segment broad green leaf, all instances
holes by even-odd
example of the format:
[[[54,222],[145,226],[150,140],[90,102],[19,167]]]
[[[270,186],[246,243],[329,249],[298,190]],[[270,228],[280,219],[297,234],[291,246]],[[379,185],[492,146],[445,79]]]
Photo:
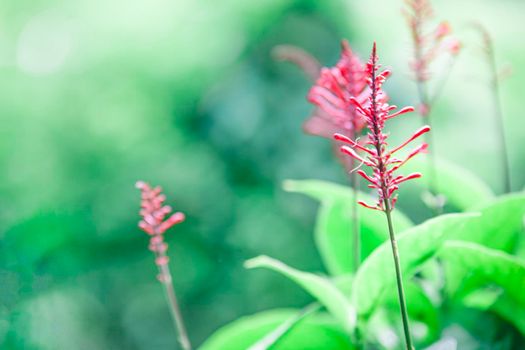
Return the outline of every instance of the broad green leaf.
[[[336,319],[338,319],[347,331],[351,331],[355,326],[356,318],[355,310],[341,291],[333,284],[331,280],[315,274],[301,271],[292,268],[279,261],[266,256],[260,256],[244,262],[247,268],[266,268],[280,273],[296,283],[318,300]]]
[[[473,292],[490,287],[490,288],[499,287],[501,295],[492,309],[500,314],[525,334],[524,323],[517,315],[525,315],[525,294],[523,289],[525,285],[525,262],[513,256],[498,250],[490,249],[474,243],[455,241],[447,241],[439,251],[439,256],[445,266],[446,280],[446,290],[448,295],[457,300],[469,299]]]
[[[433,256],[442,245],[450,229],[454,227],[460,227],[473,218],[475,214],[447,214],[429,220],[398,235],[397,240],[403,277],[406,280],[414,274],[419,266]],[[358,314],[368,317],[387,294],[396,292],[396,279],[391,244],[388,240],[375,250],[363,263],[356,274],[353,284],[352,296],[353,304],[357,306]]]
[[[329,182],[317,180],[307,180],[295,181],[289,180],[284,183],[284,188],[288,191],[305,194],[320,201],[321,205],[317,219],[315,231],[315,240],[326,268],[331,275],[338,275],[354,272],[353,263],[352,216],[352,207],[357,201],[351,188]],[[378,246],[388,238],[385,217],[381,212],[364,208],[358,205],[357,208],[360,225],[361,249],[361,254],[363,258],[367,256]],[[393,213],[393,225],[400,232],[413,226],[412,222],[400,211],[396,209]],[[358,191],[358,199],[374,203],[372,196]]]
[[[301,310],[282,309],[262,312],[254,315],[241,318],[219,329],[206,340],[199,350],[244,350],[248,349],[269,333],[297,314]],[[299,323],[277,343],[270,348],[274,350],[295,350],[299,349],[310,350],[324,349],[339,350],[353,349],[348,336],[328,314],[316,313],[305,318]]]
[[[444,195],[448,203],[462,211],[470,209],[471,207],[486,203],[493,199],[494,195],[491,189],[478,177],[474,174],[458,165],[441,159],[437,159],[435,169],[436,181],[431,184],[428,181],[414,182],[420,186],[428,187],[430,185],[433,192]],[[429,164],[428,163],[428,157],[415,158],[403,165],[403,169],[405,173],[417,172],[428,173]]]
[[[500,197],[492,203],[476,208],[481,215],[478,217],[469,221],[464,227],[456,227],[451,230],[449,238],[455,240],[474,242],[491,248],[511,252],[515,249],[519,238],[519,234],[523,231],[523,217],[525,214],[525,193],[517,193]]]
[[[248,348],[248,350],[265,350],[269,349],[273,347],[279,342],[305,318],[316,311],[320,309],[321,305],[316,302],[310,304],[304,308],[300,310],[294,315],[289,318],[272,331],[266,335],[256,343]]]

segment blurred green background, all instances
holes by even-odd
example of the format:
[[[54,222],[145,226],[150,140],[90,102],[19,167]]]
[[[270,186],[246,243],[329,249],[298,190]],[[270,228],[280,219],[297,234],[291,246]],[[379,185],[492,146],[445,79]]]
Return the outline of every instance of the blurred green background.
[[[302,134],[300,126],[313,108],[304,100],[310,83],[293,65],[272,60],[270,52],[275,45],[287,43],[305,48],[327,65],[335,64],[339,53],[339,39],[345,37],[364,58],[376,39],[383,64],[393,69],[394,76],[385,87],[397,105],[416,104],[415,86],[409,78],[410,39],[401,10],[404,1],[180,0],[122,1],[3,0],[0,4],[0,217],[0,343],[4,349],[164,349],[178,346],[145,234],[137,228],[139,195],[133,184],[140,179],[162,185],[174,209],[186,212],[188,219],[167,234],[174,280],[192,341],[198,345],[218,327],[241,316],[274,307],[306,305],[311,299],[290,282],[270,272],[243,270],[243,260],[264,253],[304,270],[323,270],[311,238],[317,205],[306,198],[281,191],[283,179],[317,178],[346,183],[345,174],[333,158],[328,141]],[[522,189],[525,179],[522,85],[525,78],[525,56],[520,38],[525,35],[525,2],[517,0],[445,0],[434,3],[437,18],[448,19],[465,47],[433,116],[439,155],[464,166],[482,177],[498,194],[502,191],[487,72],[478,34],[468,27],[471,20],[483,22],[494,36],[499,64],[510,64],[514,73],[501,84],[514,190]],[[420,122],[414,114],[390,123],[394,141],[406,137]],[[427,215],[406,211],[418,223]]]

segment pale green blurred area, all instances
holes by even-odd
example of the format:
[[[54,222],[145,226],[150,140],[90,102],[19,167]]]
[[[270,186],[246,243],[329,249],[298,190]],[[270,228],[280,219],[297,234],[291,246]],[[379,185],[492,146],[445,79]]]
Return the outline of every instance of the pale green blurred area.
[[[315,204],[296,195],[286,194],[280,189],[283,178],[319,178],[343,182],[347,181],[326,140],[303,135],[300,126],[313,108],[304,100],[310,84],[300,71],[290,64],[273,62],[269,53],[276,44],[289,43],[305,48],[329,66],[337,60],[340,37],[346,37],[363,58],[367,56],[373,40],[377,41],[382,62],[395,71],[386,87],[396,105],[416,104],[415,86],[408,76],[407,60],[411,52],[408,31],[400,12],[402,1],[202,1],[186,0],[120,1],[48,1],[10,0],[0,3],[0,227],[0,344],[9,349],[166,349],[177,345],[151,255],[147,248],[147,237],[137,229],[139,196],[133,185],[138,178],[164,186],[169,204],[187,214],[188,220],[168,233],[174,279],[192,340],[199,345],[213,330],[237,317],[273,307],[306,305],[311,299],[290,283],[271,273],[244,271],[242,261],[259,254],[267,254],[304,270],[323,270],[312,240]],[[480,38],[466,25],[473,19],[484,23],[494,36],[499,64],[510,63],[513,73],[501,86],[514,189],[522,189],[525,178],[521,85],[525,78],[523,46],[525,2],[519,1],[446,1],[436,1],[436,16],[448,19],[466,45],[433,116],[438,154],[468,168],[487,181],[497,193],[501,192],[499,165],[486,67],[479,48]],[[391,123],[393,140],[402,140],[421,124],[415,114]],[[418,198],[407,198],[406,203],[414,203]],[[424,216],[411,215],[418,222]]]

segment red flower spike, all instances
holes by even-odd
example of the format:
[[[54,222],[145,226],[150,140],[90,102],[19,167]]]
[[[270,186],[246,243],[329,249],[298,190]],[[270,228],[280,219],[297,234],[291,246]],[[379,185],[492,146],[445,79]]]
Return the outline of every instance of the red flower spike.
[[[342,41],[341,46],[341,55],[339,60],[335,66],[330,68],[322,68],[320,75],[315,84],[310,90],[307,98],[312,103],[318,107],[313,116],[306,121],[304,128],[306,132],[320,136],[331,138],[334,132],[356,135],[360,134],[365,125],[365,121],[355,109],[351,99],[354,98],[365,104],[367,87],[365,67],[357,55],[353,53],[347,41]]]
[[[373,175],[368,175],[362,169],[356,172],[370,183],[369,187],[377,189],[379,198],[374,206],[361,201],[357,202],[367,208],[385,211],[394,208],[397,199],[394,193],[399,189],[398,184],[421,177],[420,173],[414,173],[407,176],[394,176],[394,172],[414,156],[425,151],[428,146],[424,143],[414,149],[402,160],[393,158],[392,155],[425,133],[430,131],[430,127],[425,126],[418,130],[408,139],[399,146],[391,150],[387,150],[387,141],[388,135],[383,132],[385,121],[405,113],[414,111],[413,107],[405,107],[396,112],[392,112],[396,107],[388,104],[382,96],[386,96],[382,90],[382,85],[390,74],[389,71],[378,72],[380,67],[376,51],[375,42],[370,59],[366,66],[367,79],[369,88],[366,102],[355,99],[350,99],[365,121],[369,131],[367,140],[364,146],[359,145],[350,138],[340,134],[334,134],[334,139],[348,144],[341,147],[341,151],[373,169]],[[361,157],[353,148],[363,150],[368,155]]]
[[[139,213],[143,218],[138,225],[144,232],[151,236],[149,245],[149,249],[156,254],[156,264],[159,266],[168,264],[169,259],[166,255],[168,246],[164,241],[163,234],[170,228],[175,225],[184,221],[185,217],[183,213],[177,212],[165,219],[168,214],[172,211],[171,207],[163,204],[167,197],[161,193],[162,189],[158,187],[153,188],[147,183],[140,181],[135,184],[142,193],[141,209]]]

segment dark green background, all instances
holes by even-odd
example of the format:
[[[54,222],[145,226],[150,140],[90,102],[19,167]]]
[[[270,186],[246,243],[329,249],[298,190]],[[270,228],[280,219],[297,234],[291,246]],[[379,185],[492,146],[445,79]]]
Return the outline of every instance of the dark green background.
[[[240,316],[277,306],[302,306],[311,299],[290,282],[270,272],[243,270],[243,260],[264,253],[302,269],[319,271],[323,268],[312,241],[316,204],[306,198],[281,191],[283,179],[319,178],[345,183],[345,175],[333,158],[328,141],[301,134],[301,124],[312,108],[304,99],[310,85],[294,65],[273,62],[269,53],[275,45],[285,43],[301,46],[330,66],[338,59],[340,37],[346,37],[363,58],[367,56],[373,40],[377,40],[381,61],[395,72],[386,88],[396,105],[416,104],[415,86],[409,77],[410,38],[401,13],[402,1],[373,1],[207,0],[94,1],[8,0],[0,3],[0,286],[0,344],[6,349],[162,349],[176,346],[176,340],[145,234],[137,229],[139,194],[134,188],[135,181],[141,179],[162,185],[173,207],[187,214],[187,221],[167,233],[175,285],[193,342],[198,345],[216,328]],[[515,191],[523,187],[525,176],[522,99],[525,59],[520,39],[525,33],[522,17],[525,7],[522,1],[436,1],[437,16],[449,19],[466,46],[434,115],[438,154],[466,167],[488,182],[497,193],[502,192],[486,65],[479,47],[479,36],[467,26],[472,19],[484,22],[494,35],[499,64],[511,63],[513,74],[501,85]],[[401,140],[421,123],[415,114],[392,122],[392,140]],[[422,221],[427,213],[413,214],[406,204],[404,209],[417,221]]]

